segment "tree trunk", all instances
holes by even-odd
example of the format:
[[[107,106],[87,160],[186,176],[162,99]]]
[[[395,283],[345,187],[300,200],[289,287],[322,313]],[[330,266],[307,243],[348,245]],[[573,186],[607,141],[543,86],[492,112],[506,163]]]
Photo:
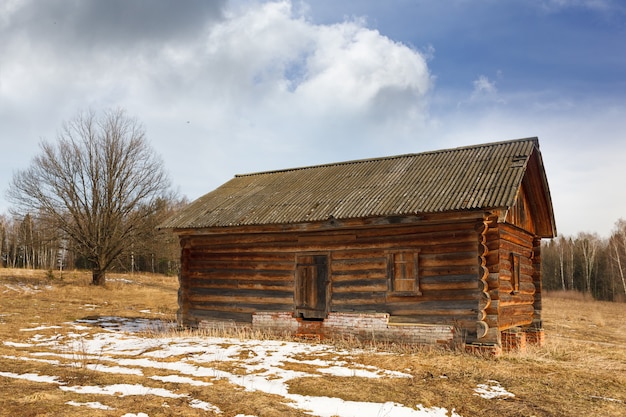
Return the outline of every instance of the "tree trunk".
[[[566,290],[565,277],[564,255],[564,241],[562,238],[558,248],[559,252],[559,264],[560,270],[561,288],[564,292]]]
[[[618,250],[618,248],[617,243],[614,243],[614,247],[616,255],[617,265],[624,291],[625,296],[626,294],[626,281],[622,267],[621,263],[620,254]]]
[[[105,271],[100,269],[101,268],[94,268],[92,271],[92,285],[97,285],[102,286],[105,284],[106,280],[106,273]]]

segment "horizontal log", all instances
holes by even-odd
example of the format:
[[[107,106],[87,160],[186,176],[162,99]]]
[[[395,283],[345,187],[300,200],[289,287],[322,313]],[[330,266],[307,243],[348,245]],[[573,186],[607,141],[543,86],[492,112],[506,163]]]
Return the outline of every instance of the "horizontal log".
[[[460,316],[451,318],[449,315],[437,316],[439,315],[419,316],[402,316],[390,315],[389,319],[389,323],[394,324],[442,324],[453,325],[458,328],[463,329],[469,329],[474,330],[476,319],[470,316]]]
[[[532,317],[534,313],[534,307],[530,304],[526,304],[506,305],[502,303],[500,305],[499,314],[500,318],[512,317],[516,316],[525,317]]]
[[[500,228],[500,238],[520,246],[529,247],[533,247],[533,242],[534,236],[529,233],[518,228],[511,227],[511,226],[506,224],[502,224]]]
[[[288,281],[266,280],[261,281],[255,280],[236,280],[228,279],[230,280],[216,279],[197,279],[199,280],[194,280],[193,287],[185,287],[188,288],[200,288],[209,289],[213,288],[248,289],[255,289],[265,291],[272,291],[276,290],[283,291],[293,291],[294,285],[293,281]]]
[[[474,266],[478,263],[478,259],[476,251],[472,252],[450,253],[430,254],[420,253],[419,258],[419,263],[422,268],[451,267],[458,266]]]
[[[339,250],[332,251],[330,255],[332,263],[350,263],[359,262],[364,259],[370,259],[377,262],[386,262],[386,257],[381,249],[373,247],[375,248],[368,248],[357,250],[356,249],[339,251]]]
[[[501,317],[499,321],[498,328],[501,331],[516,327],[526,326],[532,324],[532,317],[524,316],[517,316],[513,317]]]
[[[339,293],[333,293],[332,298],[332,302],[338,304],[353,303],[357,303],[362,302],[368,304],[377,304],[379,303],[384,305],[387,293],[385,290],[376,292],[374,291],[361,292]]]
[[[318,234],[298,235],[297,240],[299,244],[324,244],[342,242],[347,242],[356,241],[357,237],[355,233],[347,232],[348,233],[342,232],[343,233],[337,232],[333,233],[331,232],[327,232],[323,234]]]
[[[212,259],[205,259],[200,258],[193,260],[193,263],[188,267],[195,269],[223,269],[230,270],[234,269],[241,270],[285,270],[289,271],[294,269],[294,261],[293,257],[289,262],[273,262],[260,259],[255,260],[245,259],[247,260],[235,259],[222,259],[218,260]]]
[[[293,269],[292,271],[278,270],[263,270],[219,269],[189,269],[182,272],[182,276],[190,278],[203,278],[208,277],[216,279],[236,279],[240,278],[249,279],[257,279],[261,280],[266,279],[286,279],[293,278],[294,274]]]
[[[427,291],[421,286],[422,291],[421,295],[410,296],[408,295],[395,295],[392,293],[387,294],[387,303],[396,303],[409,304],[429,302],[431,301],[436,302],[441,302],[471,301],[478,305],[477,293],[475,289],[470,290],[456,289],[433,291]]]
[[[521,294],[500,294],[500,306],[521,305],[519,304],[528,305],[534,305],[534,296],[530,294]]]
[[[381,235],[394,236],[398,237],[403,236],[410,238],[413,236],[427,236],[430,238],[441,236],[448,236],[451,234],[470,234],[475,235],[476,233],[473,229],[474,221],[467,222],[452,222],[433,224],[409,225],[392,226],[376,228],[366,228],[356,231],[360,239],[365,239],[378,237]]]
[[[188,297],[190,305],[204,305],[208,309],[214,309],[218,308],[213,306],[223,305],[227,306],[230,305],[234,309],[240,308],[243,306],[252,306],[261,310],[272,310],[273,306],[279,305],[291,309],[294,307],[294,301],[293,297],[239,297],[235,300],[231,297],[206,294],[198,294],[190,293]]]
[[[192,322],[198,322],[203,320],[210,321],[230,321],[244,323],[252,323],[252,314],[243,312],[217,311],[212,311],[200,309],[190,309],[185,316],[185,321]]]
[[[435,275],[428,275],[422,274],[419,279],[421,284],[426,285],[445,284],[449,284],[453,286],[456,284],[463,284],[468,283],[473,284],[473,288],[478,288],[477,283],[479,277],[475,274],[459,273],[461,274]]]
[[[380,292],[387,291],[388,287],[388,284],[386,280],[358,280],[354,281],[350,281],[339,283],[333,282],[332,287],[332,294],[348,293],[371,292]]]
[[[333,273],[337,273],[355,271],[366,269],[373,269],[386,270],[387,264],[387,258],[382,256],[375,258],[367,257],[351,259],[352,260],[338,260],[334,258],[331,261],[331,268]]]
[[[203,296],[210,297],[223,297],[228,299],[232,302],[239,302],[239,300],[248,299],[261,299],[265,298],[270,299],[277,299],[281,298],[286,299],[293,299],[293,290],[285,291],[273,291],[250,289],[211,288],[194,288],[188,290],[189,297],[199,297]]]
[[[499,249],[501,256],[502,260],[502,255],[506,256],[510,253],[516,253],[521,255],[527,258],[530,258],[532,249],[531,247],[522,246],[514,244],[515,243],[504,241],[506,240],[501,240]]]
[[[478,284],[476,278],[472,281],[451,282],[443,281],[427,281],[424,279],[422,279],[419,284],[420,290],[424,293],[428,292],[429,293],[439,292],[449,290],[460,290],[468,292],[474,294],[476,293]]]
[[[270,262],[292,263],[295,259],[295,255],[293,253],[278,251],[274,251],[270,250],[262,251],[256,246],[256,250],[250,251],[242,251],[239,247],[235,246],[227,250],[225,246],[220,245],[214,248],[210,248],[185,252],[189,259],[226,260],[236,260],[257,262],[261,261]]]
[[[514,292],[512,284],[505,276],[500,280],[499,295],[501,300],[506,300],[508,295],[527,295],[532,296],[535,292],[535,285],[531,282],[521,282],[518,290]]]
[[[476,310],[458,308],[454,309],[449,308],[447,309],[441,309],[417,310],[408,310],[392,309],[389,314],[396,316],[409,317],[407,316],[416,317],[427,317],[431,316],[448,317],[448,322],[452,323],[459,318],[463,317],[469,320],[469,319],[476,321],[477,314]]]
[[[345,271],[339,272],[332,270],[332,282],[339,282],[350,281],[360,279],[387,279],[387,273],[386,269],[380,269],[376,270],[363,270]]]
[[[448,276],[453,275],[472,274],[477,275],[479,270],[477,261],[476,264],[471,266],[453,266],[449,267],[445,266],[441,267],[431,267],[427,268],[422,266],[420,268],[421,276]]]
[[[361,229],[368,230],[377,227],[391,227],[395,225],[387,225],[377,226],[380,222],[380,217],[371,218],[337,219],[333,222],[325,221],[320,221],[305,223],[261,225],[250,225],[226,227],[193,229],[175,229],[174,232],[186,239],[209,234],[213,236],[221,235],[249,233],[271,233],[306,232],[324,230],[336,230],[338,223],[344,230]],[[466,224],[471,228],[477,220],[482,220],[484,213],[473,211],[465,211],[463,212],[435,213],[425,214],[418,216],[403,216],[417,227],[433,227],[442,228],[446,225],[457,225]],[[397,226],[411,226],[403,222]]]
[[[478,304],[476,300],[458,300],[453,303],[443,300],[445,301],[425,301],[417,302],[387,301],[387,307],[390,313],[396,315],[414,315],[431,314],[474,315],[474,318],[478,311]],[[433,313],[436,311],[441,313]]]

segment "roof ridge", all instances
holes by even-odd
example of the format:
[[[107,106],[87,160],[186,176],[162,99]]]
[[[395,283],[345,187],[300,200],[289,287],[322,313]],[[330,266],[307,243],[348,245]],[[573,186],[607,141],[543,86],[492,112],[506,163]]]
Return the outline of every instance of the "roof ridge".
[[[235,177],[244,177],[271,174],[285,172],[296,171],[334,166],[338,166],[372,162],[386,160],[390,160],[416,156],[421,155],[436,154],[454,151],[475,149],[514,143],[520,142],[533,141],[536,147],[539,148],[538,136],[510,140],[482,143],[484,144],[469,145],[415,153],[411,153],[370,158],[359,159],[318,164],[308,166],[296,167],[274,170],[262,171],[240,174],[236,174]]]

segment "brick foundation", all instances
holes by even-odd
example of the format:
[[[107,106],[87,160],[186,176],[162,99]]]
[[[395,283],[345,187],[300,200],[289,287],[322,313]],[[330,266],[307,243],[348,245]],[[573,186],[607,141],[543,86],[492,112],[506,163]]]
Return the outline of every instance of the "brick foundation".
[[[225,321],[201,321],[198,327],[207,329],[226,330],[245,328],[318,340],[328,337],[352,337],[362,340],[403,343],[418,345],[434,345],[449,348],[461,347],[456,333],[451,325],[431,325],[407,323],[389,323],[389,313],[329,313],[325,320],[306,320],[295,318],[291,312],[257,312],[252,315],[252,323],[241,323]],[[545,342],[545,333],[543,329],[530,328],[526,329],[515,328],[500,332],[501,343],[470,343],[462,345],[467,353],[476,354],[481,356],[496,357],[505,352],[526,350],[526,345],[543,346]]]
[[[329,313],[327,318],[322,321],[309,321],[294,317],[290,312],[259,312],[253,314],[252,323],[252,329],[286,332],[300,337],[321,339],[325,337],[354,337],[361,340],[368,340],[386,342],[394,342],[421,345],[436,345],[452,348],[455,341],[454,327],[449,325],[430,325],[399,323],[389,323],[389,313]]]
[[[502,349],[499,345],[493,344],[489,344],[471,343],[464,346],[465,352],[471,354],[480,356],[491,357],[499,357],[502,353]]]
[[[545,333],[543,329],[529,329],[525,331],[527,344],[539,347],[543,347],[545,343]]]
[[[503,351],[509,352],[512,351],[524,351],[526,348],[527,339],[526,341],[526,333],[522,331],[512,329],[501,332],[501,343]]]

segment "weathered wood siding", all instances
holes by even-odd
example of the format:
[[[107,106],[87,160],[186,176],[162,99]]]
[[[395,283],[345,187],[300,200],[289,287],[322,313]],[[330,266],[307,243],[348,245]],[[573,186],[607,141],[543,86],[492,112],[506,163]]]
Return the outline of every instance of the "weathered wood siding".
[[[534,258],[537,253],[536,240],[533,235],[513,225],[491,221],[487,236],[487,263],[489,271],[489,288],[490,304],[486,311],[487,315],[486,321],[490,328],[494,327],[503,330],[517,326],[524,326],[532,323],[536,308],[534,295],[536,291],[535,283],[541,278],[537,274],[538,260]]]
[[[327,312],[381,312],[390,314],[390,322],[409,323],[453,324],[470,332],[475,331],[478,308],[478,256],[477,219],[466,219],[435,224],[393,224],[344,228],[333,230],[308,230],[304,227],[286,231],[280,228],[246,229],[236,233],[192,234],[181,236],[182,256],[180,311],[183,320],[188,323],[209,319],[251,322],[253,312],[289,311],[295,312],[296,299],[306,299],[297,289],[298,263],[307,253],[328,257]],[[413,293],[394,291],[390,278],[390,255],[400,250],[416,254],[418,289]]]

